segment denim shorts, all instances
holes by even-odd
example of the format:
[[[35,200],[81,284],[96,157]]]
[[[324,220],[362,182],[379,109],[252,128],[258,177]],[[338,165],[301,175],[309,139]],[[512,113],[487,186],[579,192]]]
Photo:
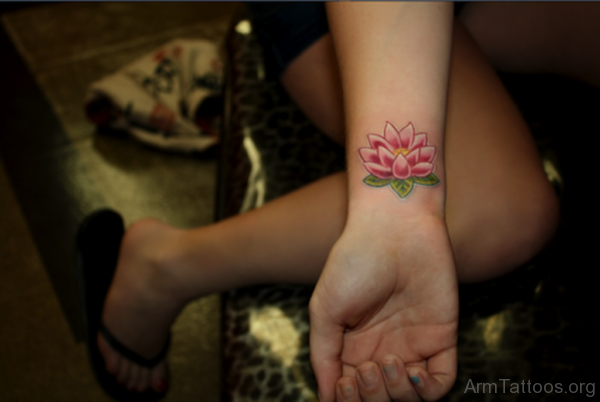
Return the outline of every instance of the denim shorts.
[[[250,2],[246,4],[250,12],[253,28],[263,49],[267,75],[273,78],[278,78],[292,61],[305,50],[329,31],[324,3],[304,2],[300,3]]]
[[[267,74],[272,78],[279,78],[290,63],[305,50],[329,31],[324,2],[302,2],[298,3],[278,2],[248,2],[246,4],[250,12],[253,28],[263,49]],[[455,16],[459,13],[465,3],[457,2],[454,9]]]

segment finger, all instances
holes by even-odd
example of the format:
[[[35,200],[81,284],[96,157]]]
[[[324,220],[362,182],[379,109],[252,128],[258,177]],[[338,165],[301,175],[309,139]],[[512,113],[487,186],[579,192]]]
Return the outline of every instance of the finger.
[[[331,402],[335,401],[336,395],[336,383],[342,376],[342,365],[341,356],[343,344],[344,327],[331,319],[324,309],[319,308],[318,304],[313,298],[309,304],[310,324],[310,358],[314,373],[317,380],[319,391],[319,398],[320,402]]]
[[[401,358],[396,355],[387,355],[381,360],[381,365],[386,388],[389,395],[393,401],[412,402],[418,402],[422,400],[414,388],[405,367],[404,363]]]
[[[354,377],[345,376],[338,380],[336,389],[337,393],[337,402],[360,402],[360,397],[357,386],[356,381]]]
[[[447,350],[429,359],[427,370],[421,367],[413,366],[406,368],[415,389],[422,399],[426,401],[433,401],[442,398],[452,387],[456,378],[457,364],[456,347]]]
[[[386,389],[380,368],[375,362],[367,362],[360,365],[357,369],[356,379],[360,395],[363,402],[389,402],[390,398]]]

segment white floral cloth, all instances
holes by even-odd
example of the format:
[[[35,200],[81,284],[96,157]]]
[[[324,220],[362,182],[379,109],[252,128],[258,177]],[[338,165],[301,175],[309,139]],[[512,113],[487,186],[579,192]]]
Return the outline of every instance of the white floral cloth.
[[[120,70],[91,84],[85,102],[85,108],[88,118],[97,125],[125,131],[138,140],[148,145],[165,150],[188,153],[196,151],[201,152],[218,142],[217,118],[221,105],[220,99],[223,73],[217,45],[205,40],[192,40],[176,39],[124,67]]]

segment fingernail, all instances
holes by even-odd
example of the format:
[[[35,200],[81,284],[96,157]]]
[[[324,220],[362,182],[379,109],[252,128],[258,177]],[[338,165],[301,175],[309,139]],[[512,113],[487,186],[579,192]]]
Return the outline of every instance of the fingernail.
[[[389,381],[396,381],[398,378],[398,371],[394,360],[386,362],[383,363],[383,368],[384,374],[388,380]]]
[[[360,377],[364,385],[368,388],[375,386],[376,382],[376,376],[374,371],[373,368],[371,368],[367,370],[359,370]]]
[[[339,388],[344,398],[349,401],[353,399],[355,395],[355,389],[352,383],[347,383],[345,384],[339,384]]]
[[[422,379],[418,373],[418,370],[410,370],[409,368],[408,373],[412,382],[415,386],[419,388],[423,388],[424,384],[423,380]]]

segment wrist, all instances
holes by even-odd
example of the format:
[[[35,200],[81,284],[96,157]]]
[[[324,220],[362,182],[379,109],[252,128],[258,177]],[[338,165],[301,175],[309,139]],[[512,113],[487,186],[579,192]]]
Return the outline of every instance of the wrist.
[[[391,214],[404,217],[423,214],[444,217],[445,191],[445,176],[443,160],[443,142],[439,129],[434,131],[435,136],[416,129],[413,123],[409,122],[399,128],[393,123],[388,121],[381,132],[366,135],[361,143],[350,147],[356,151],[348,154],[349,206],[349,218],[370,211],[380,211],[383,216]]]
[[[372,224],[383,225],[404,225],[408,223],[416,223],[420,221],[434,220],[441,221],[445,220],[443,204],[434,199],[426,200],[418,204],[410,205],[399,205],[395,203],[383,202],[375,202],[372,199],[363,201],[358,200],[349,205],[346,227],[359,226],[363,226]]]

